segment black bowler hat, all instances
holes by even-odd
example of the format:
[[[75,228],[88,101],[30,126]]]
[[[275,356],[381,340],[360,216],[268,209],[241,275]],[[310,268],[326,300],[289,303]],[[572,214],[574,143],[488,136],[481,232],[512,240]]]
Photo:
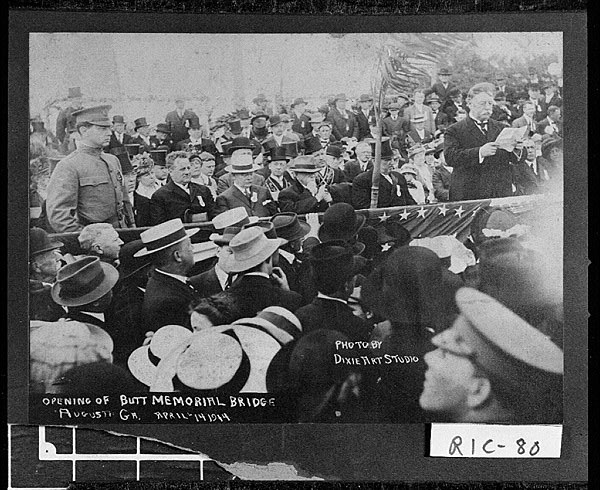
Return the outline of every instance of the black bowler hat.
[[[125,174],[132,172],[133,168],[131,162],[127,149],[121,146],[118,146],[110,149],[110,153],[114,155],[118,158],[121,165],[122,172]]]
[[[310,226],[308,223],[299,220],[296,213],[290,212],[280,213],[273,216],[271,220],[275,228],[276,233],[278,238],[283,238],[291,242],[292,241],[302,238],[307,235],[310,230]]]
[[[140,145],[138,144],[125,144],[124,146],[126,150],[130,157],[139,154]]]
[[[152,150],[150,151],[150,155],[153,161],[156,166],[166,166],[166,159],[167,151],[165,150],[160,150],[156,149],[158,150]]]
[[[343,240],[348,241],[354,238],[358,232],[363,226],[366,220],[365,216],[361,214],[357,214],[353,207],[347,203],[336,203],[329,207],[325,212],[323,216],[323,222],[318,232],[319,239],[323,242],[334,240]]]

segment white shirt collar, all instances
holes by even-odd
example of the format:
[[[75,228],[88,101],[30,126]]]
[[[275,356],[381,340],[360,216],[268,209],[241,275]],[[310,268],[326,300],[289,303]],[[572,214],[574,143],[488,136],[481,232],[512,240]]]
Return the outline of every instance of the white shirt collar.
[[[292,264],[295,260],[296,259],[295,255],[284,250],[280,248],[279,251],[279,255],[285,258],[288,263]]]
[[[181,275],[169,273],[156,268],[156,272],[160,273],[173,278],[185,284],[187,284],[187,277]]]
[[[190,194],[189,184],[187,187],[177,183],[173,181],[174,184],[182,189],[187,193]]]
[[[214,268],[217,278],[220,284],[222,290],[225,290],[225,288],[228,278],[228,273],[225,272],[217,263]]]
[[[105,318],[104,313],[98,312],[81,311],[81,313],[91,316],[103,322],[105,321]]]
[[[347,301],[340,298],[337,298],[326,295],[320,292],[318,292],[317,297],[323,299],[341,302],[342,303],[346,305],[348,304]]]
[[[263,277],[269,279],[269,275],[267,273],[261,272],[252,272],[250,273],[244,274],[244,276],[256,276]]]
[[[246,195],[247,191],[250,191],[251,193],[251,188],[246,189],[236,184],[233,185],[243,194]]]

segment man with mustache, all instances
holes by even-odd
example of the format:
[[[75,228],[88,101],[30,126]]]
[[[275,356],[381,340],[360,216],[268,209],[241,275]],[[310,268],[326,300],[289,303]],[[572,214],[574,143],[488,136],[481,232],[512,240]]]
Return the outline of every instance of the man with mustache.
[[[470,110],[468,116],[447,129],[444,141],[444,153],[447,165],[453,167],[449,193],[449,201],[471,200],[512,196],[512,166],[518,162],[518,154],[500,149],[495,140],[505,126],[490,118],[494,103],[495,87],[489,83],[480,83],[473,86],[468,92],[467,103]],[[519,144],[515,150],[520,151]]]

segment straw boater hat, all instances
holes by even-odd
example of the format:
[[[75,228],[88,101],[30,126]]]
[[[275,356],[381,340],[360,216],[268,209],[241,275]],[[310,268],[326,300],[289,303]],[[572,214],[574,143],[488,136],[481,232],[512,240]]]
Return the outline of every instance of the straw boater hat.
[[[51,292],[53,300],[60,305],[69,307],[86,305],[98,300],[108,293],[116,283],[119,277],[117,270],[111,265],[100,261],[98,257],[85,256],[60,268],[57,273],[57,281],[53,284]]]
[[[317,173],[320,169],[316,165],[312,156],[307,155],[303,155],[298,157],[295,159],[291,168],[295,173]]]
[[[184,240],[185,239],[194,235],[199,231],[199,228],[188,230],[185,229],[181,220],[177,218],[157,225],[141,233],[140,238],[145,246],[144,248],[134,254],[134,257],[139,257],[151,254],[167,248]]]
[[[299,319],[290,311],[280,306],[270,306],[261,311],[254,318],[244,318],[234,321],[233,326],[238,324],[255,327],[267,333],[276,339],[281,345],[285,345],[299,338],[302,333],[302,326]]]
[[[254,163],[252,155],[241,154],[236,154],[231,157],[230,165],[225,167],[225,171],[234,174],[243,174],[252,173],[262,168],[262,166]]]
[[[230,272],[235,273],[243,272],[260,264],[270,257],[285,241],[281,239],[271,239],[267,238],[262,229],[256,227],[252,227],[241,231],[230,241],[229,245],[232,249],[233,253],[227,262],[227,268]]]
[[[244,225],[258,221],[258,217],[249,217],[246,209],[242,207],[238,207],[226,211],[220,214],[213,219],[212,224],[216,230],[222,230],[221,234],[217,233],[214,233],[209,236],[209,239],[218,245],[224,245],[229,244],[230,240],[240,231]]]

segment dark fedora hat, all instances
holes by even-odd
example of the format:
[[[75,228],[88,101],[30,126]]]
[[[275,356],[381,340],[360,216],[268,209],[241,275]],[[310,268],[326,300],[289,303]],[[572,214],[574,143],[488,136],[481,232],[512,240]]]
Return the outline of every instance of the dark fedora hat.
[[[396,246],[401,246],[408,245],[412,238],[409,231],[397,221],[389,219],[375,227],[377,234],[378,243],[382,245],[393,241]]]
[[[132,172],[133,168],[128,152],[126,148],[121,146],[117,146],[110,149],[110,153],[116,156],[119,160],[121,167],[122,172],[125,174]]]
[[[130,144],[125,144],[124,146],[129,156],[134,156],[138,154],[139,154],[140,145],[136,143],[128,143]]]
[[[269,162],[278,161],[289,161],[290,157],[286,148],[282,146],[276,147],[272,147],[268,155],[269,159]]]
[[[557,136],[551,135],[544,135],[544,138],[542,139],[541,150],[543,156],[548,154],[552,148],[563,148],[563,139]]]
[[[112,121],[114,125],[114,123],[120,123],[124,124],[125,122],[124,117],[121,115],[113,115]]]
[[[136,132],[139,128],[149,126],[149,125],[147,122],[145,117],[140,117],[142,118],[135,119],[134,122],[134,130],[136,130]]]
[[[242,231],[249,228],[256,227],[261,228],[266,237],[270,239],[277,239],[278,235],[272,222],[268,221],[253,221],[242,226]]]
[[[360,257],[346,241],[342,240],[334,240],[320,243],[311,248],[309,254],[309,260],[313,268],[318,268],[321,272],[327,274],[330,270],[332,274],[347,276],[344,278],[349,278],[363,269],[367,262],[364,257]]]
[[[318,232],[319,239],[323,242],[334,240],[340,240],[349,241],[353,239],[366,222],[365,216],[361,214],[357,214],[352,206],[347,203],[336,203],[329,207],[325,212],[323,216],[323,222]]]
[[[111,265],[100,261],[98,257],[85,256],[60,268],[57,273],[57,279],[52,288],[51,292],[53,300],[60,305],[67,306],[81,306],[94,302],[106,295],[116,283],[119,277],[118,271]]]
[[[156,130],[157,132],[161,132],[167,134],[171,134],[171,130],[170,125],[169,123],[159,123],[158,125],[157,123]]]
[[[231,144],[228,149],[228,154],[232,154],[235,150],[246,149],[255,150],[257,146],[251,142],[250,138],[240,136],[233,139]]]
[[[451,70],[447,67],[443,67],[438,71],[438,75],[450,75],[452,74]]]
[[[41,228],[35,227],[30,229],[29,236],[29,250],[30,258],[35,256],[35,255],[49,251],[59,249],[65,245],[61,242],[51,240],[47,232]]]
[[[167,150],[162,150],[156,149],[158,150],[151,150],[150,152],[150,156],[152,159],[154,163],[154,165],[161,166],[166,166],[166,160]]]
[[[310,230],[310,226],[308,223],[299,220],[296,213],[290,212],[283,213],[279,213],[270,218],[273,224],[278,238],[283,238],[289,241],[293,241],[302,238],[307,235]]]

